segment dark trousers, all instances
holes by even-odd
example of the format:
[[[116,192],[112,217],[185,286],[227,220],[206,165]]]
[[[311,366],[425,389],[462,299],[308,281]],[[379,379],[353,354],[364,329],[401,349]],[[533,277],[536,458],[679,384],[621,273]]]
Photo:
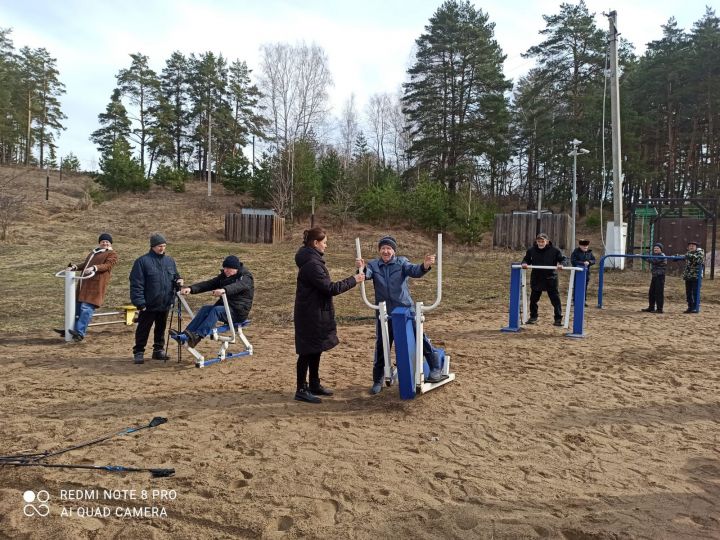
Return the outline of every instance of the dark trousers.
[[[169,311],[150,311],[146,310],[139,313],[137,326],[135,336],[135,345],[133,349],[133,353],[140,353],[144,352],[149,336],[151,327],[154,325],[154,331],[153,352],[163,351],[165,344],[165,331]]]
[[[379,319],[376,319],[376,340],[375,353],[373,367],[373,383],[382,383],[384,376],[384,351],[380,323]],[[432,345],[427,336],[423,333],[423,355],[428,362],[431,369],[439,369],[438,363],[435,357]],[[394,340],[393,328],[391,322],[392,321],[388,321],[388,328],[389,346],[392,347]],[[411,351],[413,359],[415,352]]]
[[[557,287],[549,287],[546,292],[554,309],[554,320],[562,320],[562,311],[561,302]],[[530,316],[534,318],[538,317],[538,302],[543,291],[532,289],[530,296]]]
[[[697,288],[698,282],[697,278],[692,280],[686,280],[685,282],[686,298],[689,311],[690,310],[696,311],[698,309]]]
[[[648,296],[648,307],[651,309],[663,310],[664,304],[664,293],[665,275],[658,275],[656,276],[652,276]]]
[[[314,353],[312,354],[304,354],[298,355],[297,364],[297,389],[299,390],[306,386],[307,386],[307,379],[308,371],[309,369],[310,383],[310,388],[315,388],[320,385],[319,368],[321,353]]]

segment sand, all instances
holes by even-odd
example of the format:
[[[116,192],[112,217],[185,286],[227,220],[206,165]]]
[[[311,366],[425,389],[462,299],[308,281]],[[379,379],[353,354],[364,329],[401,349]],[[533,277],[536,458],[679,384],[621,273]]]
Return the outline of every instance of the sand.
[[[641,314],[636,300],[606,296],[606,309],[588,308],[586,338],[573,340],[551,325],[549,301],[541,299],[540,323],[517,334],[500,333],[508,317],[501,301],[470,316],[441,309],[428,315],[427,332],[449,351],[457,381],[410,401],[401,401],[394,387],[374,397],[367,394],[374,331],[370,322],[340,326],[341,345],[323,356],[320,374],[337,393],[318,406],[293,401],[294,364],[292,327],[252,325],[247,332],[258,354],[199,370],[185,353],[184,363],[151,361],[139,367],[130,362],[132,331],[119,326],[92,331],[85,342],[64,344],[47,331],[35,336],[5,335],[0,348],[0,392],[4,397],[0,431],[3,453],[59,447],[127,426],[146,424],[154,416],[167,416],[167,424],[53,458],[55,462],[176,468],[176,477],[155,480],[147,474],[28,468],[0,468],[0,538],[720,538],[720,454],[717,286],[707,280],[708,301],[700,315],[685,315],[676,303],[662,315]],[[174,490],[175,499],[67,500],[61,490]],[[50,516],[24,516],[24,490],[49,492]],[[115,512],[150,506],[166,517],[118,517]],[[91,515],[109,506],[111,517]]]

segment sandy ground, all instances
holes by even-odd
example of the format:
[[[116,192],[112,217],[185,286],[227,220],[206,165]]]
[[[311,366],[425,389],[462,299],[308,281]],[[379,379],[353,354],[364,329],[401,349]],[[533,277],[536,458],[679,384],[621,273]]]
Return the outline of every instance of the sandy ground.
[[[130,362],[131,330],[116,326],[93,332],[83,344],[64,344],[48,332],[37,336],[5,335],[0,346],[1,439],[3,453],[60,447],[128,426],[146,424],[153,416],[167,416],[167,424],[54,458],[54,462],[177,468],[174,478],[154,479],[143,473],[127,474],[35,468],[0,468],[0,538],[720,538],[720,473],[718,335],[720,312],[717,301],[705,305],[701,315],[683,315],[681,305],[670,305],[664,315],[640,314],[637,302],[606,296],[606,310],[588,309],[586,338],[573,341],[551,325],[548,300],[542,299],[540,324],[513,335],[498,332],[508,318],[501,302],[471,315],[438,311],[428,316],[427,330],[436,343],[449,350],[457,381],[411,401],[401,401],[394,387],[374,397],[367,394],[374,329],[369,322],[339,328],[342,344],[322,358],[323,382],[336,389],[336,395],[315,406],[293,401],[294,365],[292,328],[253,326],[247,332],[258,354],[201,370],[194,368],[187,353],[183,363],[153,361],[137,367]],[[136,489],[136,500],[67,500],[60,490]],[[49,492],[49,517],[24,516],[24,490]],[[167,517],[117,517],[118,509],[150,506]],[[139,493],[156,489],[174,490],[175,500],[141,499]],[[111,517],[77,516],[100,511],[110,507]],[[708,282],[708,294],[717,296],[717,286]]]
[[[585,339],[573,340],[551,325],[549,301],[543,296],[539,324],[512,335],[498,331],[507,324],[507,264],[523,255],[446,245],[443,305],[428,315],[427,334],[450,353],[457,381],[411,401],[400,401],[396,387],[369,396],[374,328],[356,290],[337,298],[341,344],[323,357],[320,373],[337,394],[317,406],[293,401],[295,364],[291,315],[295,273],[291,260],[302,231],[292,230],[292,240],[275,246],[228,245],[222,241],[222,215],[241,203],[228,196],[208,202],[199,183],[183,195],[156,190],[141,196],[127,195],[84,209],[83,181],[69,177],[44,202],[44,176],[31,171],[17,183],[31,198],[32,217],[13,227],[11,242],[0,244],[0,397],[0,455],[60,448],[129,426],[146,425],[155,415],[169,418],[166,424],[55,457],[50,462],[177,469],[174,478],[153,479],[149,474],[60,469],[0,467],[0,538],[176,539],[221,538],[554,538],[571,540],[613,538],[720,538],[720,368],[720,280],[704,282],[702,314],[684,315],[680,279],[668,277],[666,314],[641,314],[650,277],[641,273],[608,274],[604,311],[588,307]],[[238,253],[256,275],[257,297],[248,334],[257,355],[199,370],[186,353],[183,363],[150,361],[141,366],[131,364],[132,328],[115,326],[93,329],[84,342],[65,344],[50,328],[60,320],[62,285],[51,274],[94,244],[98,230],[112,230],[121,259],[109,293],[109,306],[127,302],[127,275],[133,258],[147,251],[147,234],[160,229],[171,239],[170,249],[188,280],[210,277],[229,250]],[[329,266],[335,280],[348,275],[358,234],[369,252],[383,231],[362,225],[342,236],[332,232]],[[433,246],[430,237],[394,230],[414,261]],[[434,298],[434,284],[426,278],[412,285],[416,299]],[[43,501],[24,502],[23,493],[47,491],[49,515],[40,517]],[[84,490],[85,499],[71,501],[72,490]]]

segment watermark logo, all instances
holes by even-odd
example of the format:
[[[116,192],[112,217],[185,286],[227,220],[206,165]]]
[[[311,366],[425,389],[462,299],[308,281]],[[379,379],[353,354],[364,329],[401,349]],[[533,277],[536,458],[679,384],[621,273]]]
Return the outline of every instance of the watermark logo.
[[[23,510],[24,515],[28,517],[32,517],[36,516],[45,517],[50,513],[49,503],[50,496],[47,490],[41,490],[36,493],[32,490],[28,490],[23,493],[23,499],[26,504],[24,505]]]

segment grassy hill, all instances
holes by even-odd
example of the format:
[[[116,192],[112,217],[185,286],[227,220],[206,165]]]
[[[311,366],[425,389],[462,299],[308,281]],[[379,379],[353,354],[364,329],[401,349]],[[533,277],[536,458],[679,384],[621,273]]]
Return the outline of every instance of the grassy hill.
[[[54,274],[71,262],[79,262],[96,244],[99,233],[106,231],[112,234],[120,262],[114,270],[105,308],[129,302],[128,275],[134,259],[148,251],[148,236],[158,230],[168,239],[168,253],[176,259],[181,274],[190,282],[208,278],[219,270],[221,260],[230,253],[237,254],[255,275],[257,292],[252,319],[271,324],[286,325],[292,317],[296,272],[294,254],[301,242],[302,230],[308,226],[308,220],[287,225],[285,242],[273,245],[228,243],[223,238],[225,212],[241,208],[242,200],[217,187],[209,199],[203,182],[189,182],[186,194],[155,187],[147,193],[122,194],[99,203],[94,203],[91,194],[96,188],[90,178],[84,175],[66,175],[60,180],[56,173],[51,177],[49,199],[45,200],[46,173],[35,169],[0,168],[0,179],[26,198],[24,217],[10,227],[7,241],[0,244],[0,270],[4,276],[2,287],[4,302],[0,324],[6,331],[19,332],[31,327],[45,329],[60,325],[62,320],[63,284]],[[475,250],[445,243],[443,309],[470,311],[489,304],[502,310],[507,296],[507,263],[518,256],[502,251]],[[418,261],[425,253],[435,251],[436,238],[415,231],[377,228],[357,224],[339,231],[327,226],[329,242],[327,260],[333,279],[340,279],[354,272],[355,237],[361,237],[364,257],[376,256],[376,241],[382,235],[391,233],[397,236],[402,254]],[[349,322],[373,314],[352,294],[337,298],[338,317]],[[413,282],[416,300],[433,302],[436,283],[434,277]]]

